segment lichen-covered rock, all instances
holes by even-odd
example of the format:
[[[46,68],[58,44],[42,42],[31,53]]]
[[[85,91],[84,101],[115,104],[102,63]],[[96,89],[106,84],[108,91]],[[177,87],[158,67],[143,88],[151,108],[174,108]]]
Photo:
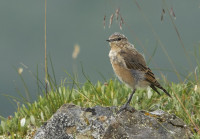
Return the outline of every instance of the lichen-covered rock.
[[[71,104],[64,104],[52,117],[49,121],[40,128],[38,130],[35,135],[35,139],[88,139],[142,139],[146,138],[151,139],[174,139],[172,138],[181,139],[188,139],[192,135],[189,129],[180,118],[176,117],[175,115],[171,115],[161,110],[153,111],[155,112],[135,111],[136,110],[122,111],[120,114],[116,115],[116,107],[106,107],[96,106],[92,108],[82,108],[78,106]]]

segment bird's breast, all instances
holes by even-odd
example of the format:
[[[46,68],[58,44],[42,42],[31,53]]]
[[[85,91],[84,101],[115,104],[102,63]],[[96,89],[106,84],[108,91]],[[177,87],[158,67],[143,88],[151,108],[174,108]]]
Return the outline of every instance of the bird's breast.
[[[135,87],[135,81],[132,75],[132,74],[129,69],[128,69],[120,64],[114,63],[112,63],[112,66],[114,71],[116,75],[119,79],[121,81],[127,84],[130,88],[134,89]]]
[[[114,51],[111,50],[109,54],[110,60],[111,63],[114,71],[116,75],[119,79],[121,81],[127,84],[129,87],[134,88],[135,86],[135,81],[132,75],[132,74],[128,68],[127,68],[124,60],[123,57],[120,56],[118,52]]]
[[[109,53],[109,56],[111,63],[115,63],[122,64],[125,66],[126,66],[124,60],[120,55],[118,51],[111,50]]]
[[[117,57],[117,52],[116,52],[112,50],[110,50],[109,55],[110,61],[113,62],[118,59],[116,59]]]

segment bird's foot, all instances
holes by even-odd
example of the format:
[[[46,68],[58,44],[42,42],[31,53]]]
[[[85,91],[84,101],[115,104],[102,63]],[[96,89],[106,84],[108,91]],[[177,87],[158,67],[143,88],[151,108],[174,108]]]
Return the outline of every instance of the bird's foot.
[[[116,114],[118,114],[123,111],[125,110],[128,111],[132,112],[136,111],[135,108],[131,107],[130,105],[124,104],[124,105],[120,107],[119,112],[118,110]]]

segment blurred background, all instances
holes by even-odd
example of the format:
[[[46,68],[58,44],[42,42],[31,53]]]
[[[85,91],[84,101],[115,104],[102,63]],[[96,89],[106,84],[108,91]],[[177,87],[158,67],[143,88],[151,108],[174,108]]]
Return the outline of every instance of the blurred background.
[[[109,44],[105,41],[113,32],[119,32],[125,34],[128,38],[130,42],[134,44],[138,51],[144,53],[150,67],[159,79],[163,74],[169,81],[177,82],[182,82],[189,73],[195,70],[196,64],[195,49],[199,50],[200,38],[200,0],[184,0],[180,1],[176,0],[147,1],[129,0],[119,1],[121,0],[61,0],[57,1],[53,0],[47,0],[47,58],[51,57],[55,73],[58,83],[68,77],[65,71],[71,74],[77,73],[79,82],[84,83],[86,79],[83,76],[81,65],[82,64],[84,71],[93,83],[100,81],[104,81],[115,77],[108,57],[109,49]],[[40,0],[29,1],[25,0],[0,0],[0,62],[1,66],[0,71],[0,115],[6,117],[13,114],[17,107],[17,101],[12,97],[19,97],[18,92],[24,93],[27,88],[31,95],[30,102],[35,101],[38,93],[37,82],[34,76],[38,74],[38,76],[43,82],[45,77],[44,68],[44,1]],[[72,56],[75,46],[79,54],[73,58]],[[119,20],[116,19],[116,10],[119,10]],[[21,78],[22,77],[27,85],[26,89]],[[50,69],[50,63],[48,59],[48,65]],[[113,24],[109,25],[111,19]]]

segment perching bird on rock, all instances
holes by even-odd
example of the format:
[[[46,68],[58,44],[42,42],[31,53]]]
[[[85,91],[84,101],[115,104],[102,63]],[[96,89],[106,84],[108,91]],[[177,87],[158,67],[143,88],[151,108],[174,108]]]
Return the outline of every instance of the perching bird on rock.
[[[143,55],[136,50],[133,44],[129,43],[127,38],[122,34],[118,33],[115,33],[111,35],[107,41],[108,41],[111,49],[109,53],[110,61],[112,65],[113,69],[115,73],[119,79],[121,81],[128,85],[133,91],[125,105],[121,107],[121,108],[118,112],[118,113],[126,109],[129,104],[131,100],[133,95],[138,87],[143,88],[147,88],[145,87],[149,86],[160,95],[159,91],[156,89],[158,88],[160,89],[170,97],[171,97],[169,93],[164,89],[156,79],[150,68],[147,66],[144,58]]]

